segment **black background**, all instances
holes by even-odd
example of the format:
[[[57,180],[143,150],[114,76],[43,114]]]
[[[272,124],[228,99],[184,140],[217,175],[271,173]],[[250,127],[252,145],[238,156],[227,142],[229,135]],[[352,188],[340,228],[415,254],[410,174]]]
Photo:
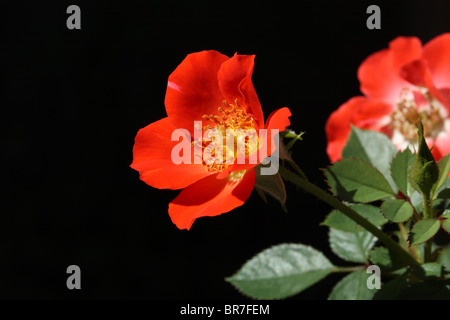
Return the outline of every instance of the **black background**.
[[[142,299],[242,299],[242,295],[224,281],[224,277],[232,275],[246,260],[265,248],[284,242],[304,243],[320,249],[337,265],[346,265],[327,248],[327,228],[318,226],[330,209],[309,195],[288,186],[287,215],[272,198],[266,206],[255,192],[243,206],[221,216],[197,220],[190,231],[179,231],[167,215],[167,204],[177,195],[176,191],[153,189],[138,179],[138,173],[130,168],[134,138],[139,129],[165,116],[164,99],[168,76],[188,53],[208,49],[215,49],[229,56],[235,53],[257,55],[253,81],[266,116],[279,107],[290,107],[292,128],[297,131],[306,131],[303,142],[296,145],[293,156],[314,183],[326,187],[319,169],[328,165],[324,125],[329,113],[351,97],[360,94],[356,73],[358,66],[369,54],[387,47],[389,41],[400,35],[419,37],[424,43],[442,33],[450,31],[450,1],[296,1],[296,5],[275,1],[253,3],[228,1],[130,1],[114,4],[107,1],[17,2],[13,5],[2,4],[0,53],[2,65],[1,126],[1,171],[0,258],[0,298],[17,299],[53,298]],[[326,299],[331,288],[341,275],[331,275],[326,280],[296,296],[292,299]],[[74,263],[82,269],[82,289],[70,291],[66,287],[66,267]],[[382,30],[366,29],[366,9],[371,3],[381,6]],[[81,30],[68,30],[66,9],[72,3],[81,7]]]

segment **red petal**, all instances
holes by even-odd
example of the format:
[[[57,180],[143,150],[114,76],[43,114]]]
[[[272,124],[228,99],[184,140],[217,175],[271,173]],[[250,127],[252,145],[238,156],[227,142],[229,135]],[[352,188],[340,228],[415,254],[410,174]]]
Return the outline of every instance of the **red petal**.
[[[404,79],[413,84],[417,86],[423,86],[427,88],[433,96],[439,100],[443,105],[447,107],[450,112],[450,101],[447,94],[445,89],[443,90],[438,90],[435,85],[430,70],[426,61],[424,60],[415,60],[401,67],[400,74]]]
[[[270,139],[271,143],[269,147],[267,140],[268,140],[267,136],[264,137],[261,143],[262,146],[267,146],[268,150],[267,154],[271,155],[276,149],[275,140],[277,137],[277,131],[271,131],[277,129],[279,133],[283,132],[290,124],[289,118],[292,114],[288,108],[285,107],[280,109],[273,111],[269,116],[266,123],[266,129],[267,134],[270,134]],[[247,157],[244,164],[234,164],[222,172],[218,175],[218,179],[222,179],[228,176],[232,172],[238,171],[245,170],[252,168],[259,164],[264,159],[260,159],[259,155],[259,151],[257,151],[256,160],[257,158],[256,164],[250,164],[249,160],[252,156]]]
[[[217,114],[219,107],[223,106],[223,97],[218,84],[218,72],[222,64],[230,58],[216,51],[201,51],[203,52],[193,53],[188,55],[169,77],[165,100],[166,112],[172,123],[178,128],[183,128],[188,130],[193,134],[194,121],[201,121],[204,114]]]
[[[427,61],[428,67],[431,73],[433,80],[434,84],[439,88],[450,88],[450,33],[445,33],[435,38],[430,41],[424,46],[423,51],[422,58]]]
[[[253,116],[256,121],[259,129],[263,127],[264,118],[262,109],[258,98],[252,83],[251,78],[254,66],[254,55],[239,55],[235,54],[232,58],[223,63],[218,73],[219,86],[224,97],[230,103],[234,103],[235,99],[238,99],[238,103],[246,106],[247,113]]]
[[[402,66],[414,60],[419,59],[422,49],[420,39],[413,37],[399,37],[389,43],[389,48],[382,50],[371,55],[363,62],[358,70],[358,76],[361,86],[361,91],[368,97],[380,100],[389,103],[395,103],[399,93],[402,87],[410,87],[411,85],[401,77],[399,73]]]
[[[439,91],[439,95],[437,95],[437,96],[443,105],[447,108],[447,112],[450,113],[450,87],[446,88],[442,88],[437,91]]]
[[[327,149],[327,154],[332,162],[338,161],[341,157],[342,151],[346,143],[351,130],[351,125],[363,129],[380,131],[383,125],[381,120],[392,112],[394,106],[381,102],[375,102],[363,97],[354,97],[349,100],[332,113],[328,119],[325,128],[328,142]]]
[[[139,131],[135,139],[135,144],[133,148],[133,162],[130,167],[140,172],[140,179],[153,187],[161,189],[181,189],[211,174],[202,164],[183,164],[175,165],[172,161],[171,156],[172,148],[180,142],[171,140],[172,132],[176,129],[168,118],[166,117],[147,126]]]
[[[232,181],[228,179],[216,179],[216,175],[207,177],[184,189],[169,205],[169,214],[174,224],[180,229],[189,229],[197,218],[208,216],[216,216],[228,212],[237,207],[242,205],[249,197],[254,186],[255,178],[255,170],[249,170],[244,175],[241,180],[236,181]]]
[[[426,63],[422,60],[415,60],[403,66],[400,71],[400,76],[412,84],[419,86],[425,86],[426,79],[429,75],[428,68],[427,70]]]
[[[269,154],[271,154],[276,150],[275,139],[277,134],[271,131],[274,129],[281,133],[290,125],[289,117],[292,115],[290,110],[286,107],[273,111],[269,116],[266,122],[266,126],[267,132],[272,136],[270,137],[271,145],[269,150]],[[262,144],[265,145],[266,141]]]

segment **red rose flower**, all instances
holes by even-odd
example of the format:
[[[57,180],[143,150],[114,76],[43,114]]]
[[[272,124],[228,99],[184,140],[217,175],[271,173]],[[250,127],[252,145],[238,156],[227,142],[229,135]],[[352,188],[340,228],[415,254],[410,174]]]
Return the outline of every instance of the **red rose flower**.
[[[208,129],[219,129],[222,133],[226,129],[255,129],[276,129],[282,132],[290,123],[288,118],[292,114],[286,107],[273,112],[264,124],[263,112],[251,80],[254,64],[254,56],[236,54],[231,58],[215,51],[203,51],[188,55],[169,77],[165,101],[167,117],[153,123],[140,130],[136,136],[131,167],[140,172],[140,179],[153,187],[161,189],[183,189],[180,193],[169,205],[169,214],[174,224],[180,229],[190,229],[195,219],[205,216],[215,216],[229,211],[243,204],[249,197],[255,182],[255,167],[262,159],[257,159],[256,163],[251,164],[247,162],[240,164],[236,162],[218,164],[205,161],[175,164],[171,157],[173,147],[179,143],[171,140],[172,134],[181,128],[190,133],[192,152],[192,160],[198,155],[198,147],[205,149],[205,144],[192,139],[195,135],[194,121],[203,121],[201,130],[202,134]],[[274,151],[274,135],[256,137],[260,144],[269,143],[268,149],[269,153]],[[239,150],[224,150],[224,155],[236,160]],[[246,148],[245,159],[255,152]]]
[[[417,145],[417,130],[416,123],[419,117],[423,123],[426,139],[429,146],[433,146],[432,154],[438,160],[450,151],[450,33],[446,33],[435,38],[422,47],[420,40],[414,37],[399,37],[390,42],[388,49],[384,49],[369,56],[361,65],[358,71],[358,78],[360,82],[360,89],[365,96],[354,97],[347,101],[331,114],[326,124],[326,133],[328,142],[327,151],[329,157],[332,162],[339,160],[351,130],[351,125],[363,129],[374,130],[385,133],[399,149]]]

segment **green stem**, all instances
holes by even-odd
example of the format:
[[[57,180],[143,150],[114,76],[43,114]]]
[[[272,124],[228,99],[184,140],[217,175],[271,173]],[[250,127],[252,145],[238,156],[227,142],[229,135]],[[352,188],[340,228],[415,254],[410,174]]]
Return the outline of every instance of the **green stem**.
[[[386,247],[400,259],[409,265],[419,265],[418,261],[415,259],[396,242],[366,219],[334,197],[320,188],[283,167],[279,167],[279,171],[283,178],[295,184],[304,190],[315,196],[332,207],[340,211],[371,233],[387,246]]]
[[[430,219],[435,217],[434,216],[432,208],[432,204],[431,199],[429,195],[423,194],[423,207],[424,211],[423,211],[425,220],[426,219]]]
[[[289,161],[289,165],[292,166],[297,173],[300,177],[306,179],[304,180],[308,180],[308,179],[304,173],[296,163],[291,159],[287,160]]]
[[[434,218],[434,216],[432,208],[432,202],[430,196],[423,193],[423,209],[424,218],[426,219],[430,219]],[[432,259],[432,239],[430,239],[425,243],[424,254],[424,261],[429,263]]]

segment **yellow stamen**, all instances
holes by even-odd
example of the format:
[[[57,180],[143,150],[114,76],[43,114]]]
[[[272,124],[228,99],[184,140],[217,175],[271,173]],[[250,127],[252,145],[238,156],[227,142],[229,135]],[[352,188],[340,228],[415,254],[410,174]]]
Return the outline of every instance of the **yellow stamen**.
[[[424,128],[424,136],[435,139],[440,132],[444,129],[445,116],[442,114],[443,109],[439,101],[432,96],[426,88],[419,88],[419,92],[428,101],[428,106],[420,111],[418,110],[414,96],[410,89],[404,88],[401,93],[395,109],[391,114],[389,128],[401,134],[406,142],[412,145],[416,143],[418,138],[416,125],[419,119],[422,121]]]
[[[202,126],[202,138],[193,141],[192,145],[204,151],[207,147],[210,151],[211,158],[207,159],[204,155],[196,154],[196,157],[202,156],[202,164],[210,171],[222,171],[232,165],[237,158],[243,156],[247,157],[258,149],[258,136],[256,132],[254,119],[246,113],[244,107],[238,104],[236,99],[233,105],[223,100],[223,107],[218,107],[218,112],[224,116],[210,115],[203,115],[202,118],[213,123],[213,126],[208,125]],[[216,141],[219,132],[222,136],[222,141]],[[236,172],[235,177],[242,177],[243,173],[239,175]],[[227,148],[227,142],[230,144]]]

